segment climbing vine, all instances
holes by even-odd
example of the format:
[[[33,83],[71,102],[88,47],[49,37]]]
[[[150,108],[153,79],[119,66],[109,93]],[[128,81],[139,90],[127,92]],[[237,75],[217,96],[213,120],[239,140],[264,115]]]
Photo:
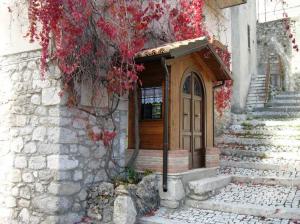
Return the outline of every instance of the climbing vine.
[[[129,91],[133,90],[139,84],[137,74],[145,69],[142,64],[136,64],[134,57],[137,52],[147,47],[153,47],[165,43],[180,40],[184,40],[208,35],[204,26],[203,15],[204,0],[178,0],[175,5],[166,0],[97,0],[29,0],[29,19],[30,23],[27,35],[31,42],[38,41],[42,47],[41,60],[41,72],[44,77],[49,63],[56,63],[62,73],[63,90],[60,95],[68,95],[68,105],[71,107],[75,106],[96,118],[100,130],[96,131],[92,126],[87,125],[88,135],[93,141],[102,141],[107,148],[106,167],[109,165],[109,161],[113,161],[113,147],[117,129],[114,114],[118,106],[121,97]],[[79,83],[87,83],[88,87],[93,93],[91,99],[91,107],[81,107],[80,102],[81,89]],[[217,108],[226,107],[230,94],[228,88],[219,92],[220,97],[217,97]],[[217,51],[229,67],[230,61],[230,54],[217,49]],[[111,128],[107,128],[107,119],[113,124]],[[100,103],[105,98],[107,104]]]
[[[226,80],[224,84],[220,89],[216,90],[215,95],[215,106],[216,110],[220,116],[222,116],[225,110],[229,108],[230,106],[231,99],[232,95],[232,89],[233,81],[231,80]],[[219,47],[217,47],[215,48],[217,53],[220,57],[224,63],[226,67],[230,70],[231,60],[231,55],[227,49],[223,49]]]

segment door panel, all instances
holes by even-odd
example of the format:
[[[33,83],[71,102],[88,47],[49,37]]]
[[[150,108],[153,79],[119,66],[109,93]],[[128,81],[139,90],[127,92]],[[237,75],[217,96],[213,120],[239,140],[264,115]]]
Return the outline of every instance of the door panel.
[[[191,131],[191,99],[187,98],[183,98],[183,120],[182,118],[183,124],[183,131],[186,132],[186,131],[189,132]]]
[[[189,167],[194,168],[205,167],[205,159],[204,136],[203,132],[204,130],[204,112],[203,114],[204,105],[203,96],[204,98],[203,86],[200,80],[195,73],[192,73],[184,80],[182,92],[181,107],[181,120],[181,147],[186,150],[189,150],[190,157],[189,159],[190,163]]]
[[[190,150],[191,148],[191,136],[187,135],[185,137],[184,135],[182,139],[183,143],[183,148],[187,150]]]

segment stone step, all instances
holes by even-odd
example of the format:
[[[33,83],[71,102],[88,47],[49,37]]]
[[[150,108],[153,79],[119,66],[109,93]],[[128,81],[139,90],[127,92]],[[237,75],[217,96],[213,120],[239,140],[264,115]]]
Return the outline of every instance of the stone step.
[[[241,150],[226,148],[220,148],[221,155],[224,156],[231,156],[241,158],[250,157],[261,158],[259,159],[271,158],[279,160],[280,159],[284,160],[295,161],[295,160],[300,161],[300,151],[296,152],[276,152],[270,151],[272,152],[265,151],[267,152],[262,152],[251,150]]]
[[[252,82],[250,86],[251,89],[258,87],[266,88],[265,87],[265,81],[263,80],[259,81],[257,80],[253,82]]]
[[[253,180],[257,180],[257,178],[264,178],[276,180],[282,180],[280,179],[290,180],[287,184],[286,186],[292,186],[295,184],[295,180],[296,182],[298,187],[300,176],[300,171],[292,170],[294,171],[276,170],[269,170],[253,169],[249,168],[231,167],[221,167],[218,171],[219,174],[224,175],[233,175],[233,179],[235,176],[244,177],[248,177],[248,178]]]
[[[300,118],[300,112],[293,112],[289,111],[287,112],[269,111],[252,111],[248,113],[254,118],[267,119],[274,119],[291,118]]]
[[[248,97],[254,97],[259,96],[260,97],[265,96],[265,93],[263,92],[259,93],[253,92],[254,93],[249,92]]]
[[[210,210],[225,212],[237,214],[242,215],[248,215],[269,218],[291,219],[296,220],[300,219],[299,208],[287,208],[275,206],[263,206],[255,204],[237,203],[227,202],[223,202],[211,200],[203,201],[199,201],[191,199],[186,199],[186,205],[199,209]],[[262,223],[261,221],[256,223]],[[275,223],[274,221],[269,223]]]
[[[221,149],[236,150],[256,152],[263,153],[299,153],[299,147],[297,146],[293,146],[285,145],[281,146],[263,145],[258,145],[234,144],[218,144],[216,145],[221,151]]]
[[[261,87],[251,87],[250,91],[248,92],[251,93],[265,93],[265,89],[262,85]]]
[[[300,135],[300,128],[299,126],[295,127],[289,127],[285,126],[278,127],[262,126],[256,126],[255,128],[252,126],[243,126],[237,127],[240,129],[234,129],[232,128],[237,128],[232,126],[223,133],[227,135],[232,135],[242,137],[254,137],[252,138],[266,136],[268,139],[270,136],[279,137],[286,137],[287,135],[291,138],[293,138],[297,139]]]
[[[220,193],[204,201],[200,201],[188,199],[186,201],[186,205],[202,209],[215,210],[226,212],[230,212],[247,215],[262,216],[271,218],[300,219],[300,190],[293,186],[273,186],[260,184],[242,183],[236,182],[238,183],[232,183],[221,189]]]
[[[200,200],[204,200],[210,197],[215,194],[218,190],[224,187],[230,183],[231,181],[231,176],[218,176],[216,177],[212,177],[194,181],[190,181],[187,186],[188,197]]]
[[[286,138],[271,137],[267,138],[266,136],[256,137],[255,138],[251,137],[243,137],[245,138],[235,136],[233,135],[225,135],[227,136],[223,136],[223,138],[217,138],[216,142],[224,144],[231,144],[250,145],[256,145],[275,146],[284,146],[288,145],[289,146],[300,147],[300,139],[292,139],[287,136]]]
[[[255,224],[253,223],[262,224],[289,224],[289,219],[270,218],[255,216],[244,215],[235,213],[231,213],[218,211],[194,208],[186,206],[180,209],[171,209],[161,208],[155,212],[153,216],[147,216],[139,218],[137,223],[142,224],[222,224],[231,224],[235,223],[242,224]]]
[[[300,112],[300,106],[286,106],[284,107],[272,107],[256,108],[258,109],[255,111],[261,112],[259,111],[265,112],[269,112],[267,111],[274,112]]]
[[[268,176],[263,177],[259,176],[251,176],[253,177],[245,176],[234,175],[232,176],[232,180],[233,182],[244,183],[257,184],[273,186],[275,185],[289,187],[295,187],[300,188],[300,177],[294,178],[275,177],[275,178],[271,176],[268,177]]]
[[[249,129],[247,128],[248,126],[252,127],[250,129],[255,129],[264,127],[266,128],[270,127],[271,128],[281,128],[279,127],[288,128],[295,128],[300,127],[300,118],[290,118],[274,119],[276,120],[270,119],[263,119],[265,120],[254,118],[254,117],[250,115],[246,115],[246,117],[241,117],[243,118],[238,121],[234,121],[236,122],[230,127],[234,130],[235,129],[241,129],[241,125],[242,127],[242,129]]]
[[[262,80],[266,80],[266,77],[264,76],[257,76],[252,78],[253,81]]]
[[[278,94],[276,95],[289,96],[300,96],[300,92],[294,92],[284,91],[286,92],[281,92]]]
[[[249,101],[254,100],[264,100],[264,96],[261,96],[258,95],[254,96],[248,96],[247,100]]]
[[[273,101],[268,103],[267,102],[266,107],[283,107],[287,108],[286,107],[290,108],[294,107],[295,108],[300,107],[300,101]]]
[[[274,98],[274,99],[283,100],[300,100],[300,95],[276,95]]]
[[[295,171],[299,172],[300,170],[300,163],[298,160],[297,163],[291,164],[290,161],[277,161],[277,163],[267,162],[269,163],[263,162],[265,161],[261,159],[256,162],[248,161],[244,158],[243,160],[238,161],[227,159],[222,159],[220,163],[220,166],[225,168],[228,167],[242,168],[249,169],[265,170],[284,171]],[[238,160],[240,158],[234,157]]]

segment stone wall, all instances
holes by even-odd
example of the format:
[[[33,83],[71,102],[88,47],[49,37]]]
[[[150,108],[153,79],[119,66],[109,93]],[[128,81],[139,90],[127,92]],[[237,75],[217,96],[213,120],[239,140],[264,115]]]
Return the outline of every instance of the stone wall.
[[[299,53],[292,49],[291,39],[289,39],[283,20],[276,20],[272,21],[263,23],[258,23],[257,28],[258,57],[259,64],[258,68],[261,74],[265,74],[267,64],[269,59],[270,64],[276,67],[281,63],[283,72],[284,80],[284,90],[291,91],[300,91],[300,68],[298,65],[300,61]],[[293,35],[296,37],[296,44],[299,40],[300,34],[300,18],[289,18]]]
[[[58,95],[61,90],[60,74],[57,68],[51,67],[44,80],[41,80],[39,69],[39,58],[40,52],[36,51],[0,57],[0,72],[1,76],[0,89],[0,198],[0,223],[71,223],[79,220],[86,210],[86,188],[94,182],[100,182],[107,179],[103,166],[102,160],[106,150],[101,144],[97,144],[89,140],[86,133],[85,126],[87,121],[93,125],[93,118],[83,113],[65,106],[65,98]],[[127,105],[125,101],[115,115],[118,121],[120,135],[116,142],[116,147],[120,149],[120,152],[124,152],[126,144],[127,118]]]

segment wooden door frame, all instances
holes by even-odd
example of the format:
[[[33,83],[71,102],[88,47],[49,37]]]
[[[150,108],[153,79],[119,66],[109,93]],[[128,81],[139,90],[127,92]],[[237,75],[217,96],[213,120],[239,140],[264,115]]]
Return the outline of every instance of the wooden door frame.
[[[184,83],[187,77],[193,73],[195,74],[200,81],[202,85],[203,89],[203,123],[204,121],[203,127],[203,131],[202,136],[204,151],[206,152],[207,138],[206,131],[207,133],[207,99],[206,88],[205,83],[202,77],[201,73],[197,72],[197,70],[192,68],[188,68],[183,74],[181,79],[180,88],[180,100],[179,98],[180,106],[180,111],[179,118],[180,126],[179,124],[180,129],[179,134],[180,137],[179,142],[180,148],[184,147],[181,145],[183,144],[182,139],[182,133],[183,123],[182,125],[183,119],[182,115],[183,111],[183,106],[182,102],[183,96],[183,91],[182,91]],[[193,85],[192,88],[194,88]],[[205,154],[206,157],[206,153]]]

